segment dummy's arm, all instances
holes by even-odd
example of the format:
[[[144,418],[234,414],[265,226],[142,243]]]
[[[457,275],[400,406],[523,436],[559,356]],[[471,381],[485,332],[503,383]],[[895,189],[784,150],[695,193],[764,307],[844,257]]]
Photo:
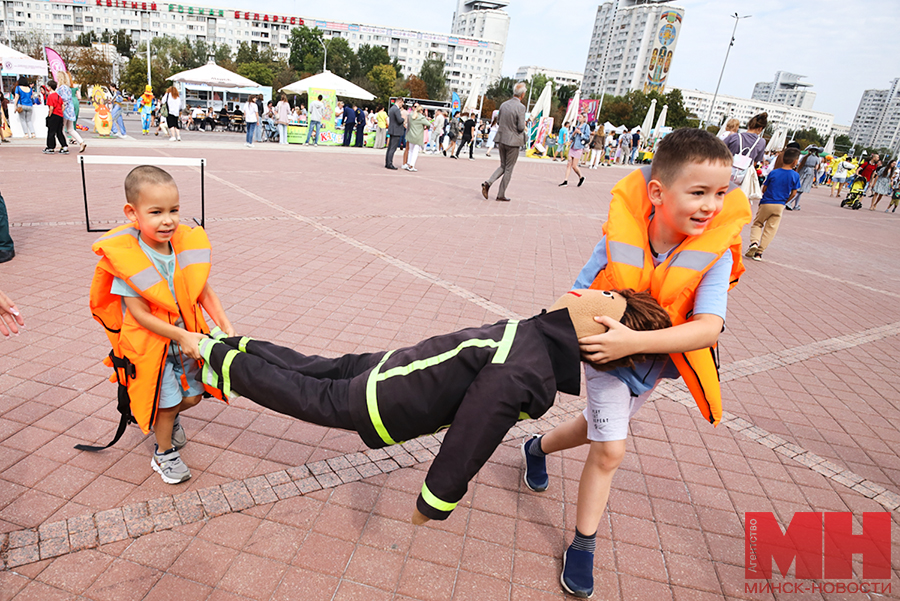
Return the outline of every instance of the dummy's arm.
[[[586,361],[601,364],[631,355],[640,354],[664,354],[684,352],[709,347],[715,344],[724,324],[724,320],[720,316],[712,314],[697,314],[689,321],[680,325],[663,329],[644,331],[635,331],[606,316],[596,318],[597,322],[609,328],[608,332],[578,339],[582,355]]]
[[[541,390],[541,381],[528,382],[528,375],[509,365],[489,364],[480,373],[468,389],[427,475],[412,518],[413,523],[420,524],[432,519],[444,520],[467,491],[468,484],[499,446],[507,432],[517,422],[522,408],[528,405],[532,394],[530,390]]]

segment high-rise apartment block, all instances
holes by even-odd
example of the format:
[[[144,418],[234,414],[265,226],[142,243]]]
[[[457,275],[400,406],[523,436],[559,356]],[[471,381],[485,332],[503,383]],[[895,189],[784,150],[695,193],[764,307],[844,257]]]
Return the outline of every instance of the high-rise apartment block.
[[[493,42],[499,45],[499,54],[492,63],[494,68],[490,75],[486,78],[485,85],[496,79],[500,78],[504,56],[503,52],[507,41],[510,19],[510,15],[503,10],[510,2],[503,0],[458,0],[457,10],[454,12],[451,35],[470,37]]]
[[[598,6],[584,73],[583,94],[598,94],[604,91],[608,94],[621,95],[631,90],[663,91],[672,62],[674,52],[685,10],[666,0],[612,0]]]
[[[817,93],[808,89],[813,85],[799,80],[806,76],[781,71],[775,73],[775,79],[771,82],[759,82],[755,84],[751,99],[811,110]]]
[[[897,155],[900,150],[900,79],[893,79],[888,89],[880,90],[866,90],[862,97],[850,130],[849,136],[854,143],[864,147],[887,148],[891,149],[892,154]]]

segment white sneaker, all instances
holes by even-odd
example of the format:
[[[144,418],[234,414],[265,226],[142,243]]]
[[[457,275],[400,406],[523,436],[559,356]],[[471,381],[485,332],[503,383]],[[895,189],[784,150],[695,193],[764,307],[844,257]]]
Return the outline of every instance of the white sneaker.
[[[170,136],[169,141],[176,141],[176,138],[175,137],[171,137]]]
[[[409,170],[410,168],[407,164],[403,164],[401,168],[405,170]]]
[[[408,171],[413,172],[417,172],[417,169],[413,167],[409,167],[408,170]]]

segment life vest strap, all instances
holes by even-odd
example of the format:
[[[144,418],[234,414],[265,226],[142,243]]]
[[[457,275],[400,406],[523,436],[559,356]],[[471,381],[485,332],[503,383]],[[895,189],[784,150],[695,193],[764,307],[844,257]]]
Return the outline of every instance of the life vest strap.
[[[131,423],[136,423],[130,409],[130,398],[128,394],[127,381],[136,377],[136,367],[127,357],[117,357],[114,352],[110,350],[109,357],[115,370],[118,385],[117,390],[118,401],[117,409],[120,414],[120,420],[113,440],[104,446],[96,446],[79,444],[75,445],[75,449],[84,451],[95,452],[107,449],[117,443],[124,433],[127,426]],[[124,373],[124,383],[119,377],[119,369]]]

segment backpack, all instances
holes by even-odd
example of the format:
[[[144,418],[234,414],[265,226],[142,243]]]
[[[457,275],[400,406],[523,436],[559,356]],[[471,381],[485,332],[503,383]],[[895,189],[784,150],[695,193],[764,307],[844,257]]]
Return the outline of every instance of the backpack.
[[[750,154],[762,138],[761,136],[757,136],[757,138],[751,146],[745,149],[743,146],[743,139],[742,135],[738,134],[739,144],[739,152],[733,156],[732,177],[731,175],[732,182],[739,186],[743,183],[744,178],[747,172],[753,165],[753,161]]]

